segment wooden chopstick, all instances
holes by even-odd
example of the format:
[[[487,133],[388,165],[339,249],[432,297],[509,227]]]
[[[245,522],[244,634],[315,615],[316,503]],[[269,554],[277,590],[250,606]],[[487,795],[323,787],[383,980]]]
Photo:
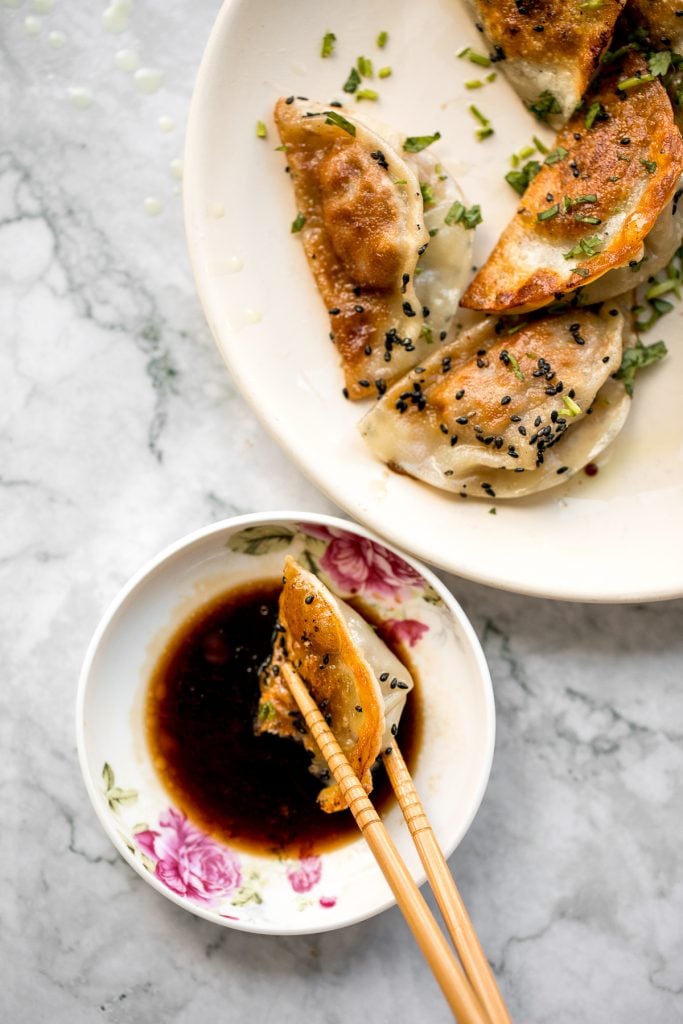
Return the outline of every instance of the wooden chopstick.
[[[443,917],[471,985],[492,1024],[512,1024],[510,1017],[490,966],[483,951],[472,923],[427,816],[398,745],[392,739],[391,753],[383,753],[383,762]]]
[[[389,885],[403,914],[451,1009],[461,1024],[489,1024],[473,991],[451,949],[375,809],[308,690],[305,683],[291,665],[284,663],[281,670],[310,732],[339,786],[358,825]]]

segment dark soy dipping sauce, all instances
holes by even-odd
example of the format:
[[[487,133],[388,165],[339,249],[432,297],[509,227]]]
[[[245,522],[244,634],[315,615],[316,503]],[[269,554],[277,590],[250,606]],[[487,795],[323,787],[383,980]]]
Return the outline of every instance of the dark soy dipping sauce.
[[[270,580],[226,593],[190,616],[170,639],[151,676],[146,703],[146,732],[156,769],[173,802],[199,827],[218,838],[250,850],[303,856],[344,844],[359,833],[349,811],[325,815],[315,801],[322,784],[308,771],[309,757],[301,744],[271,735],[255,735],[253,730],[259,695],[258,672],[270,652],[281,584]],[[409,767],[414,763],[419,733],[419,716],[415,690],[408,698],[397,737]],[[382,765],[375,770],[372,798],[380,813],[387,810],[394,798]]]

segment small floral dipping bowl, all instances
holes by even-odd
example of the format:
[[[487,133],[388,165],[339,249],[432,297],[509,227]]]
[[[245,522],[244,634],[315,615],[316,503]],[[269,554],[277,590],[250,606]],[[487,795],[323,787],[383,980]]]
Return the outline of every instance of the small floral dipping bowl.
[[[408,699],[421,701],[422,734],[413,769],[414,779],[443,850],[449,856],[466,833],[482,799],[491,769],[495,732],[492,686],[483,653],[470,624],[451,594],[429,570],[384,544],[356,524],[328,516],[302,513],[268,513],[243,516],[217,523],[178,541],[142,569],[125,587],[104,616],[90,644],[81,673],[77,705],[77,736],[80,761],[88,793],[103,827],[122,856],[151,885],[180,906],[215,923],[247,931],[280,935],[312,933],[342,927],[375,915],[393,904],[393,897],[361,836],[345,845],[298,861],[234,849],[201,831],[171,801],[155,771],[145,738],[144,707],[148,680],[165,643],[190,614],[224,592],[253,581],[279,577],[287,553],[302,561],[342,598],[358,596],[380,622],[382,632],[404,646],[418,675],[416,690]],[[383,817],[414,878],[421,884],[425,877],[397,805]]]

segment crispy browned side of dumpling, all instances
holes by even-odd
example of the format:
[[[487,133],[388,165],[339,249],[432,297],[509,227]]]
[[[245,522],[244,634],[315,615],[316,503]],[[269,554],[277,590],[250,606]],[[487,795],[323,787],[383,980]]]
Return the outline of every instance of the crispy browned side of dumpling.
[[[333,596],[317,578],[288,556],[284,569],[284,582],[279,604],[279,637],[276,641],[272,660],[262,673],[258,730],[300,740],[315,756],[320,757],[317,747],[302,725],[296,704],[282,678],[281,666],[287,660],[306,682],[316,702],[328,719],[336,738],[368,794],[372,789],[371,768],[380,752],[385,724],[381,689],[369,665],[356,645]],[[321,790],[318,799],[322,809],[328,813],[345,809],[347,805],[337,784],[333,782]]]
[[[578,105],[603,52],[609,44],[617,20],[626,0],[603,0],[599,3],[581,3],[575,0],[468,0],[468,4],[491,45],[492,53],[527,106],[534,110],[540,118],[557,127],[564,123]]]
[[[683,141],[674,121],[670,100],[659,81],[647,81],[647,67],[641,57],[630,54],[619,72],[603,77],[558,137],[551,163],[547,161],[522,196],[518,211],[461,300],[462,306],[487,312],[516,313],[537,309],[599,278],[611,270],[643,258],[643,242],[673,194],[683,169]],[[642,84],[635,82],[639,76],[646,76]]]
[[[390,389],[361,422],[361,432],[376,455],[396,470],[461,496],[515,498],[559,485],[593,459],[614,439],[624,422],[631,404],[622,382],[610,379],[621,363],[624,322],[618,308],[608,305],[600,315],[582,308],[559,316],[540,316],[510,330],[506,322],[488,319],[458,336]]]
[[[646,27],[652,44],[657,49],[669,49],[679,54],[683,54],[683,7],[680,0],[631,0],[628,7],[631,14]]]

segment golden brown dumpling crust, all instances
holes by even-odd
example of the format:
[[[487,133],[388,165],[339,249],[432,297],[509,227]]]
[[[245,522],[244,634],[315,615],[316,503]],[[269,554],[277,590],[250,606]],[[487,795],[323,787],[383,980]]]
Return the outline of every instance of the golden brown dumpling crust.
[[[610,41],[616,21],[626,0],[605,0],[594,8],[566,0],[528,0],[522,3],[514,0],[477,0],[475,5],[478,21],[491,42],[502,47],[505,58],[522,58],[542,65],[553,62],[568,65],[580,71],[587,84],[603,50]]]
[[[544,95],[552,94],[555,102],[543,117],[558,127],[569,117],[585,91],[602,53],[608,47],[618,17],[626,0],[605,0],[593,6],[570,0],[468,0],[479,25],[493,48],[492,56],[501,60],[500,65],[526,103],[531,106]]]
[[[602,79],[558,137],[556,145],[567,151],[567,156],[542,167],[522,197],[520,208],[461,300],[464,307],[492,312],[519,312],[533,310],[642,256],[642,243],[672,195],[683,169],[683,141],[674,121],[670,100],[659,81],[647,82],[625,91],[616,88],[619,82],[648,72],[642,58],[630,54],[621,72]],[[567,257],[583,241],[598,239],[594,254],[582,251]],[[586,128],[587,113],[595,102],[603,106],[590,128]]]
[[[382,382],[398,377],[415,361],[405,357],[405,350],[385,345],[386,332],[392,328],[401,340],[412,329],[409,351],[416,351],[415,339],[426,316],[416,295],[413,276],[420,255],[430,240],[423,223],[423,203],[417,178],[393,149],[354,119],[355,136],[326,120],[324,105],[280,99],[275,108],[275,122],[284,145],[299,211],[306,218],[300,237],[313,275],[329,314],[333,340],[339,352],[349,399],[360,399],[383,392]]]
[[[297,715],[297,706],[282,680],[280,668],[285,660],[293,666],[306,683],[314,699],[326,716],[336,738],[368,794],[372,789],[371,768],[380,753],[384,722],[382,697],[379,686],[364,658],[359,654],[341,617],[317,579],[288,556],[284,569],[284,582],[279,603],[280,642],[276,642],[273,659],[262,675],[261,707],[268,702],[274,710],[260,721],[259,730],[301,739],[306,747],[317,755],[317,748],[309,734],[301,734],[301,722]],[[347,805],[336,783],[322,789],[318,799],[323,811],[330,812],[345,809]]]
[[[628,7],[632,14],[644,24],[647,29],[654,48],[671,49],[678,53],[683,55],[683,6],[679,0],[632,0]]]

